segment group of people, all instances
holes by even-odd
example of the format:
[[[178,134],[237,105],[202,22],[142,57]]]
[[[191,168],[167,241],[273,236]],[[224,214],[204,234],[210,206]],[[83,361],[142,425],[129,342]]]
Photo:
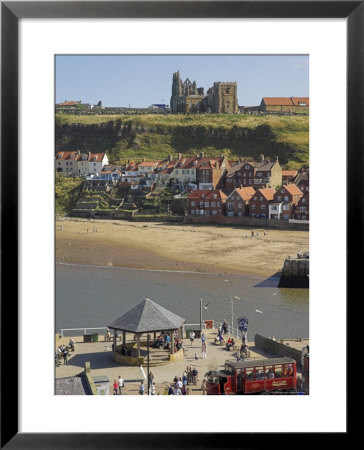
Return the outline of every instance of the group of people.
[[[75,350],[75,341],[71,338],[68,345],[62,344],[57,348],[57,350],[55,358],[55,363],[57,367],[62,364],[61,363],[61,359],[63,359],[64,363],[64,365],[68,365],[68,358],[70,351],[74,352]]]
[[[113,395],[122,395],[122,389],[124,386],[124,381],[123,379],[119,374],[118,379],[119,380],[114,380],[113,385]]]
[[[235,345],[235,341],[234,338],[229,338],[226,344],[226,350],[230,351],[230,348],[234,346]]]
[[[187,386],[192,385],[197,386],[198,377],[198,371],[195,367],[187,366],[181,377],[175,376],[172,384],[166,387],[163,393],[165,395],[187,395]]]
[[[157,338],[154,344],[154,347],[158,348],[162,347],[166,349],[169,349],[171,341],[170,335],[166,332],[161,332],[159,336]]]
[[[131,348],[128,348],[124,345],[122,345],[121,350],[121,354],[124,355],[131,356],[132,351]]]
[[[244,339],[241,346],[236,352],[236,356],[237,362],[241,361],[244,357],[248,357],[248,346]]]
[[[151,395],[155,395],[156,391],[154,379],[154,374],[150,371],[148,375],[149,387],[149,394]],[[145,387],[144,380],[142,380],[139,386],[139,395],[144,395],[145,391]]]

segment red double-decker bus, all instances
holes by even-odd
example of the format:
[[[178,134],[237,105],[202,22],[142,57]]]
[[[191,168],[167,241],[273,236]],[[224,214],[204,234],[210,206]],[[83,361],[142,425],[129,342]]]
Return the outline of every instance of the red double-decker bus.
[[[296,370],[296,361],[288,357],[282,357],[257,360],[253,360],[237,362],[232,360],[226,360],[224,370],[207,372],[206,390],[208,395],[214,395],[233,394],[237,395],[252,394],[268,394],[291,393],[296,392],[297,375]]]

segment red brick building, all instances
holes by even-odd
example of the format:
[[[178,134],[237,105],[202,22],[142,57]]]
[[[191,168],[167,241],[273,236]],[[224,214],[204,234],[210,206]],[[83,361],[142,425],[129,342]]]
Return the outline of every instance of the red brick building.
[[[299,220],[309,220],[309,191],[307,190],[297,204],[294,211],[294,219]]]
[[[265,188],[269,187],[273,188],[282,184],[282,169],[278,162],[278,158],[274,161],[264,159],[264,155],[261,155],[259,161],[241,161],[230,168],[225,177],[224,190],[225,194],[230,194],[234,189],[241,186],[244,187],[251,186],[257,189]]]
[[[187,215],[214,216],[220,216],[224,215],[225,209],[225,205],[227,197],[221,190],[196,190],[190,194],[187,199]]]
[[[249,216],[249,202],[251,198],[256,192],[253,187],[249,186],[250,187],[237,188],[229,195],[226,201],[226,215],[230,217],[238,217]]]
[[[290,185],[283,186],[275,192],[272,206],[275,204],[281,205],[280,206],[277,217],[274,217],[274,213],[269,215],[270,218],[276,218],[285,220],[292,219],[294,210],[299,201],[303,195],[302,191],[294,184],[288,184]]]
[[[249,216],[253,218],[268,218],[269,210],[269,206],[273,199],[276,192],[274,188],[264,188],[262,189],[258,189],[255,193],[251,198],[249,202]]]

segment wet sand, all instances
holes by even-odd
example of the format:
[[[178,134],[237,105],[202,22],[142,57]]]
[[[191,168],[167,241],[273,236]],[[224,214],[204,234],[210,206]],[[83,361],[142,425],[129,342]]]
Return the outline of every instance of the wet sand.
[[[190,271],[199,272],[251,274],[266,277],[273,275],[282,268],[286,257],[300,251],[308,250],[310,232],[304,231],[270,230],[255,229],[259,236],[251,237],[251,230],[240,227],[225,227],[212,225],[206,226],[152,222],[147,223],[106,220],[60,219],[55,222],[56,252],[56,261],[77,264],[105,265],[144,269]]]

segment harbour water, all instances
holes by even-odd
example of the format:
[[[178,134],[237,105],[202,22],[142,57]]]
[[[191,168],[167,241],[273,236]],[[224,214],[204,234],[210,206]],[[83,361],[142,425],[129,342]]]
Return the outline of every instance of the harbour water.
[[[273,336],[277,339],[289,339],[298,337],[309,338],[309,289],[296,289],[278,288],[279,277],[273,277],[267,280],[261,277],[221,273],[217,274],[165,271],[152,271],[105,266],[91,266],[56,263],[56,315],[55,320],[56,332],[63,328],[92,327],[104,327],[147,297],[184,318],[187,323],[200,323],[200,297],[204,305],[208,304],[207,309],[203,308],[203,319],[226,320],[231,324],[232,306],[231,301],[233,297],[234,328],[237,328],[237,319],[241,316],[246,316],[249,322],[248,329],[248,339],[253,341],[255,332],[266,336]]]

